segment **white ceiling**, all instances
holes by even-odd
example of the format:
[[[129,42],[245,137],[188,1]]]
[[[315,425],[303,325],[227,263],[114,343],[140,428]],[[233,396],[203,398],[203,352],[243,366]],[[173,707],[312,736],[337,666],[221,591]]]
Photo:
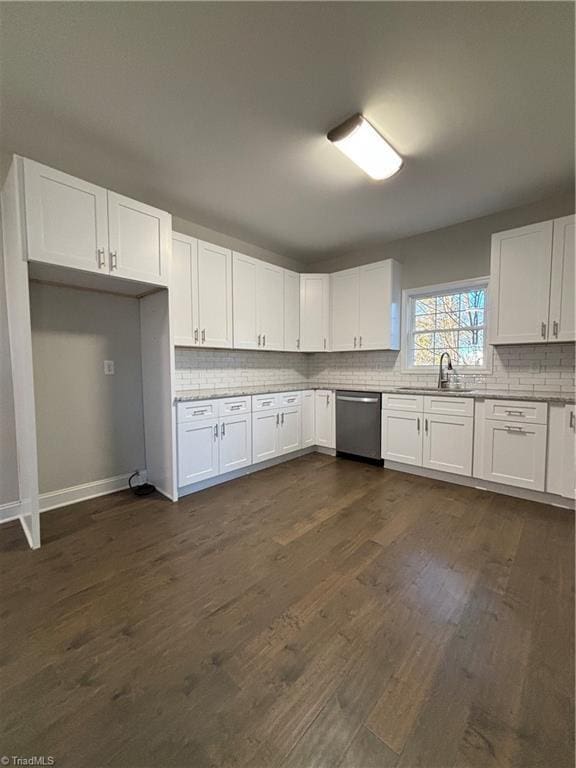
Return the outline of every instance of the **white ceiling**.
[[[570,184],[574,169],[574,6],[570,3],[540,2],[352,3],[1,3],[2,146],[170,210],[177,215],[297,258],[315,259],[374,241],[395,239],[535,200]],[[363,111],[406,159],[403,171],[387,182],[372,182],[325,139],[325,132],[355,111]]]

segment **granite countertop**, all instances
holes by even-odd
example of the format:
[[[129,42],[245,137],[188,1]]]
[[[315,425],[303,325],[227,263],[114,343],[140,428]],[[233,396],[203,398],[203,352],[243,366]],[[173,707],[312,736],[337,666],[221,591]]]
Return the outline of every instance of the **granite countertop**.
[[[175,402],[181,402],[224,398],[281,392],[326,389],[334,389],[384,393],[438,395],[457,397],[500,399],[548,402],[555,402],[569,404],[575,404],[575,392],[551,392],[537,391],[529,392],[517,390],[486,390],[482,389],[460,390],[444,390],[395,387],[378,387],[374,386],[326,383],[317,383],[313,385],[300,382],[300,383],[251,387],[221,388],[190,390],[182,390],[176,393]]]

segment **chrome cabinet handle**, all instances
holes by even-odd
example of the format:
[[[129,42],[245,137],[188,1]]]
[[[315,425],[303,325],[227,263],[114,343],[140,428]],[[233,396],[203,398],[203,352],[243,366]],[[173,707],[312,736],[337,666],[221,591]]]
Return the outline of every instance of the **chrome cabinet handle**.
[[[542,338],[546,339],[546,334],[547,324],[544,322],[542,322],[541,325],[541,334]]]
[[[354,348],[358,347],[357,346],[357,338],[358,337],[354,336]]]
[[[279,424],[279,414],[276,414],[276,425],[278,428]]]
[[[281,424],[283,427],[284,423],[284,411],[281,415]]]
[[[510,432],[519,432],[524,433],[524,431],[523,427],[510,425],[505,425],[505,429]]]
[[[225,422],[223,422],[221,428],[221,438],[223,439],[225,435]]]
[[[198,344],[199,330],[197,327],[194,331],[194,342]]]
[[[263,334],[262,337],[262,344],[265,348],[266,344],[266,334]]]
[[[193,415],[204,415],[206,412],[206,410],[204,409],[200,410],[197,410],[193,412]]]
[[[323,347],[325,351],[326,349],[326,337],[324,337],[323,343]]]
[[[214,438],[217,439],[218,437],[219,432],[218,428],[218,424],[215,424],[214,429]]]
[[[558,321],[554,321],[553,324],[553,335],[558,339],[559,325]]]
[[[509,415],[514,415],[521,416],[525,415],[524,412],[525,411],[517,410],[505,410],[505,414],[506,413]]]
[[[420,417],[417,417],[417,432],[420,433],[421,425]]]
[[[104,248],[100,248],[97,250],[98,260],[98,267],[102,269],[105,265],[105,253]]]
[[[327,397],[327,406],[331,405],[330,404],[330,394],[328,394]]]
[[[261,346],[261,334],[258,334],[257,341],[257,345],[260,346]]]
[[[240,404],[236,405],[232,405],[230,406],[230,410],[237,410],[242,408],[242,405]]]
[[[202,333],[201,335],[202,339],[202,343],[205,343],[206,336],[206,332],[205,329],[202,329]]]
[[[425,422],[425,433],[428,434],[428,420],[426,417]]]
[[[359,339],[359,347],[362,348],[362,337],[360,334]]]
[[[570,413],[569,426],[570,428],[575,429],[576,425],[576,417],[575,412],[573,409]]]
[[[110,254],[110,269],[113,270],[117,269],[117,252],[115,251],[111,251]]]
[[[299,349],[300,347],[300,338],[297,338],[296,341],[296,348]]]

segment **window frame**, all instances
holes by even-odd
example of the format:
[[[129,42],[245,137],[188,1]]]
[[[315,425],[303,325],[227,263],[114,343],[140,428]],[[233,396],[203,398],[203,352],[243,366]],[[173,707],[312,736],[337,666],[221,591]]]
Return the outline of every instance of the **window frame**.
[[[484,364],[480,366],[465,365],[455,362],[454,367],[456,372],[465,375],[492,373],[492,363],[493,349],[489,341],[490,309],[490,293],[489,276],[475,278],[406,289],[402,290],[402,372],[423,375],[437,372],[438,365],[415,365],[409,360],[414,313],[413,308],[417,299],[444,294],[465,292],[469,290],[481,287],[485,288],[484,327]]]

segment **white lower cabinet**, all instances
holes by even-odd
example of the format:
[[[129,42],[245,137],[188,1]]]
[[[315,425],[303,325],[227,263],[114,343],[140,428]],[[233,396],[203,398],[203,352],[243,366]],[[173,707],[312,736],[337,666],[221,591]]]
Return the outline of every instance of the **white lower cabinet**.
[[[292,406],[294,407],[284,409],[280,415],[280,422],[279,429],[280,433],[279,440],[279,454],[283,455],[300,449],[302,444],[301,435],[301,406]]]
[[[468,476],[472,475],[473,435],[474,430],[473,411],[473,400],[466,398],[452,398],[445,396],[420,398],[416,401],[415,396],[394,395],[391,401],[389,395],[384,395],[383,402],[386,407],[382,411],[382,459]],[[404,396],[407,410],[401,410]]]
[[[559,404],[550,404],[548,426],[548,444],[546,478],[546,491],[555,494],[568,498],[575,498],[576,474],[575,458],[576,422],[576,406]]]
[[[252,462],[256,463],[274,458],[279,454],[279,429],[280,413],[278,409],[270,410],[257,411],[252,414],[252,431],[253,439]]]
[[[182,487],[211,478],[219,474],[219,424],[218,419],[209,419],[190,422],[183,422],[178,425],[178,485]]]
[[[334,449],[335,447],[335,421],[334,392],[331,390],[317,390],[315,393],[315,444],[319,446]]]
[[[303,448],[315,445],[315,393],[312,389],[302,392],[301,426],[302,434],[302,446]]]
[[[486,419],[484,423],[484,479],[509,485],[540,491],[544,491],[545,483],[547,429],[546,424],[528,424],[509,421]]]
[[[431,469],[469,476],[472,475],[473,434],[473,419],[469,417],[425,413],[422,461],[423,466]]]
[[[245,414],[231,415],[220,419],[219,428],[220,435],[219,470],[220,474],[233,471],[250,465],[252,461],[252,431],[251,414]]]

